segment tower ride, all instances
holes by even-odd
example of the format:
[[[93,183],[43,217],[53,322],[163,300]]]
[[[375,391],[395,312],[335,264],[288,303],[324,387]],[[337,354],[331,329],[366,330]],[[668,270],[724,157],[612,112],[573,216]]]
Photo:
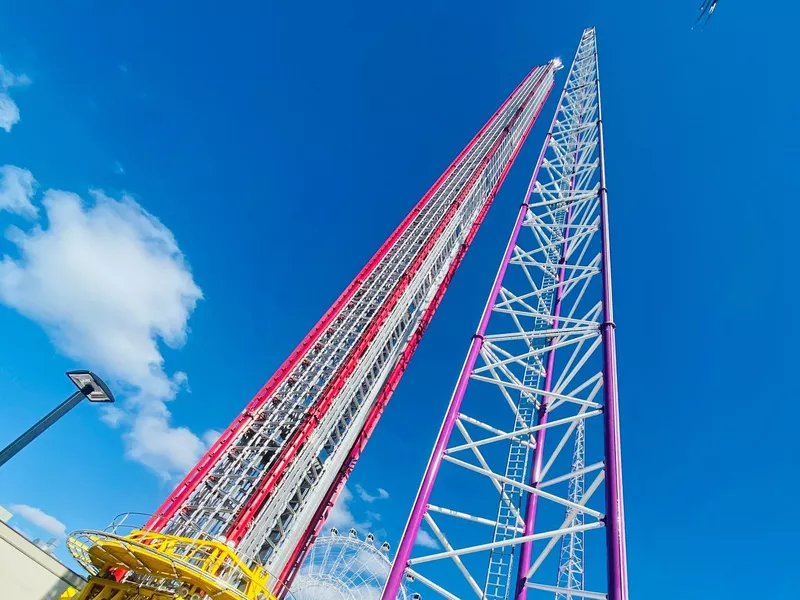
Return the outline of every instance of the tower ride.
[[[146,523],[126,529],[132,521],[117,522],[108,531],[77,531],[67,542],[71,552],[93,575],[79,598],[97,600],[196,598],[244,599],[292,597],[281,582],[291,582],[382,413],[464,255],[553,86],[558,60],[533,69],[428,191],[317,324]]]
[[[404,575],[449,600],[471,597],[495,600],[524,600],[528,597],[628,600],[608,216],[596,35],[593,28],[583,34],[552,123],[454,391],[381,598],[395,600]],[[412,552],[421,527],[426,529],[428,550]],[[584,554],[591,556],[592,571],[587,571]]]

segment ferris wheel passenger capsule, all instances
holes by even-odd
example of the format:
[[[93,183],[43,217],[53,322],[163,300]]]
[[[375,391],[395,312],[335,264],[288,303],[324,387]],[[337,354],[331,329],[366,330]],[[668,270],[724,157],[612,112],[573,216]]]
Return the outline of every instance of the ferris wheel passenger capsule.
[[[375,538],[373,534],[372,533],[368,533],[366,537],[366,541],[370,543],[374,542]]]
[[[357,532],[355,528],[351,528],[349,531],[349,536],[352,538],[357,538]]]
[[[338,529],[334,527],[333,526],[330,530],[330,533],[335,536],[338,536],[339,534]]]

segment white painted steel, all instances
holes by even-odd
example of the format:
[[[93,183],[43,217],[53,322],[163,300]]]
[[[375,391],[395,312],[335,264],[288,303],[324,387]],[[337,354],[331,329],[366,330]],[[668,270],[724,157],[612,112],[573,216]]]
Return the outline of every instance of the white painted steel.
[[[525,129],[544,101],[552,79],[552,71],[545,73],[545,78],[507,137],[481,175],[484,184],[476,187],[468,194],[424,261],[370,346],[309,441],[291,465],[280,487],[261,512],[251,531],[239,547],[241,554],[246,560],[256,556],[273,571],[280,572],[331,484],[361,430],[375,400],[418,326],[469,231],[479,214],[514,149],[518,144]],[[285,535],[279,530],[292,521],[297,524]]]
[[[532,563],[526,572],[528,596],[556,598],[605,597],[601,592],[585,592],[584,555],[587,539],[604,527],[603,495],[595,493],[604,481],[602,431],[602,369],[599,193],[597,52],[594,29],[585,30],[570,71],[533,191],[492,315],[456,426],[443,459],[439,479],[445,476],[452,490],[435,488],[424,521],[440,543],[440,550],[426,551],[417,546],[407,569],[437,597],[505,600],[513,593],[516,555],[522,542],[533,542]],[[539,482],[529,483],[529,467],[537,433],[548,430]],[[537,517],[533,534],[522,534],[523,497],[538,497]],[[550,390],[544,390],[548,355],[556,350]],[[546,398],[547,424],[538,424],[535,414]],[[558,295],[562,304],[556,325],[553,310]],[[497,505],[487,504],[490,489],[495,489]],[[486,542],[486,524],[495,528],[490,542]],[[476,593],[474,581],[486,582]],[[586,475],[593,477],[590,486],[585,486]],[[586,455],[596,457],[587,467]],[[572,460],[563,450],[571,447]],[[551,553],[560,542],[560,553]]]
[[[582,532],[573,532],[562,537],[561,542],[560,561],[557,575],[557,587],[556,600],[571,600],[575,597],[580,597],[584,587],[584,541]],[[573,451],[572,466],[569,480],[568,499],[573,502],[577,502],[583,497],[586,470],[585,466],[585,420],[580,420],[577,425]],[[584,516],[583,512],[567,510],[567,515],[571,520],[568,526],[573,528],[584,524]],[[550,485],[560,482],[561,478],[556,478],[546,483]],[[539,487],[545,487],[545,481]]]
[[[247,423],[231,446],[218,459],[210,475],[181,506],[167,528],[168,533],[217,536],[225,532],[279,457],[281,450],[355,348],[373,318],[472,177],[477,176],[473,189],[463,198],[455,214],[411,280],[407,288],[330,407],[288,468],[237,548],[245,560],[260,560],[279,572],[307,526],[360,431],[374,401],[414,332],[470,229],[552,85],[553,65],[547,65],[532,72],[474,145],[442,183],[340,313],[271,396],[263,399],[262,408],[247,416]],[[503,136],[504,140],[486,165],[481,164],[494,143]],[[514,123],[512,119],[531,92],[533,96]]]

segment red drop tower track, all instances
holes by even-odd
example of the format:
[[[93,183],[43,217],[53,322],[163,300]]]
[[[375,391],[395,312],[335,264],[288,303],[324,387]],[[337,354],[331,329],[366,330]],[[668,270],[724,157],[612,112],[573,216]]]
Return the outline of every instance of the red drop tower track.
[[[428,191],[306,337],[167,498],[145,529],[186,537],[209,536],[226,541],[246,563],[261,563],[286,582],[292,579],[373,430],[475,234],[553,86],[558,61],[533,69]]]

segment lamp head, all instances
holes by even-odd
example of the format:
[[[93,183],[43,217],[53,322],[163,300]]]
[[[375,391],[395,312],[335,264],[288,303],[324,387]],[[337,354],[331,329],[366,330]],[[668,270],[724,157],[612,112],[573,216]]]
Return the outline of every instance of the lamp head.
[[[74,370],[66,373],[79,390],[82,391],[91,402],[112,403],[115,401],[114,397],[107,385],[97,375],[90,371],[86,370]],[[84,391],[87,387],[91,387],[91,391]]]

